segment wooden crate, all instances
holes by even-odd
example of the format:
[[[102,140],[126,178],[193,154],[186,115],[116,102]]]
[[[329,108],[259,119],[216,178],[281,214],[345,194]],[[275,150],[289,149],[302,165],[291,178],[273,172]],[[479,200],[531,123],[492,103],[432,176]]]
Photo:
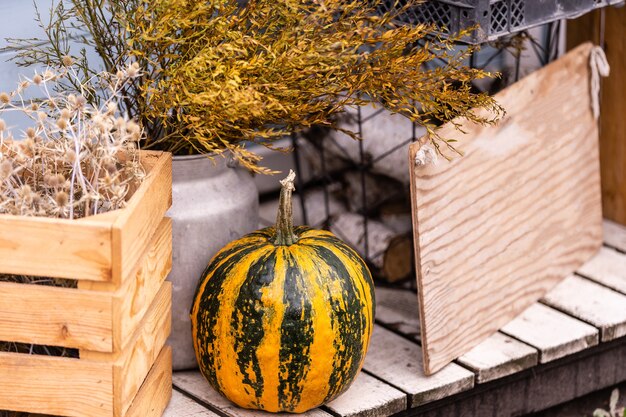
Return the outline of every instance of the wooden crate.
[[[79,349],[79,358],[67,358],[0,352],[0,409],[67,416],[113,417],[161,415],[171,393],[171,353],[165,342],[170,332],[171,310],[171,285],[165,279],[171,268],[171,219],[164,217],[171,204],[171,156],[158,152],[142,152],[141,157],[148,176],[132,196],[124,209],[77,220],[34,218],[0,215],[0,273],[42,276],[78,280],[77,288],[68,288],[0,282],[0,341],[7,341]]]

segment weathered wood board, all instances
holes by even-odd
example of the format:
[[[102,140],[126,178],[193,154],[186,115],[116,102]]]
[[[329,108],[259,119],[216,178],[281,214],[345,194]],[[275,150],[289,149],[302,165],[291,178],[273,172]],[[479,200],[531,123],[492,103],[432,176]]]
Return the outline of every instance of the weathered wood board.
[[[480,343],[521,312],[597,252],[601,244],[602,226],[597,126],[591,113],[589,83],[589,55],[592,45],[585,44],[498,94],[495,99],[509,112],[497,126],[463,126],[468,135],[460,133],[449,124],[440,131],[442,137],[459,139],[458,148],[465,154],[451,162],[418,166],[412,162],[411,187],[420,315],[425,372],[431,374]],[[410,147],[411,162],[421,144],[417,142]]]

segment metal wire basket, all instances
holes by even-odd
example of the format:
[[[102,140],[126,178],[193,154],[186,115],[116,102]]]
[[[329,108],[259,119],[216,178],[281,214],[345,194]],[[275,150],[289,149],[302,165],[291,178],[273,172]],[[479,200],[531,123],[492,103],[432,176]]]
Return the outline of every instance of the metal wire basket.
[[[470,36],[464,39],[468,43],[476,44],[496,39],[503,35],[514,33],[532,27],[567,18],[573,18],[597,8],[625,3],[623,0],[453,0],[430,0],[408,10],[403,19],[404,23],[414,23],[434,24],[445,29],[449,33],[455,33],[468,28],[477,27]],[[398,3],[394,0],[385,0],[381,6],[381,10],[388,10]]]

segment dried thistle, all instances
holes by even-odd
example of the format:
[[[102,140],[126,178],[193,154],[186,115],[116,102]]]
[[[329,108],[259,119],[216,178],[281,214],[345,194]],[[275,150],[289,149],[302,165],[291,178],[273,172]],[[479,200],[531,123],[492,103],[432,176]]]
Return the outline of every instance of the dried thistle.
[[[69,55],[85,75],[93,74],[95,65],[89,62],[85,50],[73,57],[69,49],[69,38],[81,39],[97,52],[106,69],[116,77],[137,76],[134,82],[123,87],[124,100],[118,103],[132,117],[136,117],[147,132],[142,147],[168,150],[177,154],[230,152],[245,166],[255,171],[269,172],[259,166],[260,157],[246,147],[251,141],[270,147],[275,140],[293,131],[303,130],[315,125],[334,127],[336,118],[346,107],[375,102],[424,126],[431,133],[435,150],[439,143],[452,146],[436,133],[437,124],[459,117],[482,123],[492,123],[503,111],[488,95],[472,92],[472,81],[492,74],[469,68],[465,63],[472,49],[454,52],[455,37],[444,38],[434,35],[434,27],[398,24],[403,14],[420,0],[403,1],[387,12],[379,12],[377,3],[357,0],[250,0],[242,7],[237,0],[69,0],[54,3],[49,21],[38,20],[49,39],[10,40],[9,50],[16,50],[18,63],[63,66]],[[95,103],[102,97],[97,84],[79,88],[72,82],[64,82],[63,86]],[[491,116],[480,116],[472,110],[481,107],[491,110]],[[92,36],[82,36],[85,28]]]
[[[122,99],[121,90],[125,84],[132,82],[132,78],[117,78],[109,84],[109,97],[99,108],[87,104],[82,95],[54,93],[58,84],[69,79],[80,86],[82,82],[73,67],[69,66],[56,73],[50,70],[20,82],[15,92],[4,95],[15,98],[0,105],[0,115],[10,111],[24,113],[33,123],[19,135],[7,130],[4,122],[0,122],[0,213],[27,216],[43,216],[73,219],[121,208],[125,205],[128,192],[144,175],[139,163],[135,143],[143,134],[137,123],[119,114],[117,102]],[[33,104],[22,98],[26,88],[38,88],[37,94],[45,98],[37,102],[36,111]],[[113,78],[102,73],[99,82],[105,83]],[[12,138],[21,136],[21,140],[15,142]]]

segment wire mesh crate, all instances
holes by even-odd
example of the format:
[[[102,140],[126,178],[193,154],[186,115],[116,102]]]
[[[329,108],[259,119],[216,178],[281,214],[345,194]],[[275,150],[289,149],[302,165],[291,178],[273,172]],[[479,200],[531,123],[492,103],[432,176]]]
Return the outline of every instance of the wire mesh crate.
[[[594,9],[612,5],[623,4],[625,0],[455,0],[429,0],[407,11],[403,19],[405,23],[417,23],[434,24],[445,29],[450,33],[457,33],[462,30],[473,27],[478,28],[464,40],[469,43],[475,44],[496,39],[503,35],[514,33],[532,27],[562,19],[572,18],[588,12]],[[383,10],[388,10],[398,3],[394,0],[385,0],[382,5]]]

